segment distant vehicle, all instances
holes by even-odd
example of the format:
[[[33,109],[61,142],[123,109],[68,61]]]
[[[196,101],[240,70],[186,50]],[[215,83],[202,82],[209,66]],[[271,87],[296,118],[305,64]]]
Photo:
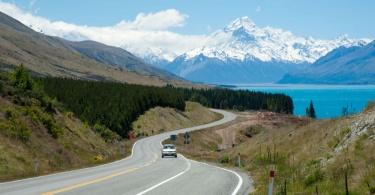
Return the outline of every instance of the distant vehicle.
[[[175,145],[171,144],[166,144],[164,145],[163,145],[161,153],[162,158],[164,158],[164,156],[173,156],[177,158],[177,150]]]

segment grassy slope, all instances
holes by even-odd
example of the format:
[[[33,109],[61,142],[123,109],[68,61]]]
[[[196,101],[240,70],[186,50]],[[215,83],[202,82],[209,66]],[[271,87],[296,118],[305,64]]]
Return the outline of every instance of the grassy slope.
[[[0,160],[0,181],[4,181],[9,180],[44,174],[98,164],[100,160],[95,160],[94,156],[100,156],[105,161],[117,159],[117,145],[114,143],[106,143],[95,133],[87,126],[77,119],[70,117],[63,113],[57,113],[52,116],[62,133],[57,139],[53,138],[48,132],[47,128],[41,122],[42,118],[51,116],[39,107],[33,106],[29,107],[16,105],[0,96],[0,151],[1,155]],[[30,133],[29,138],[24,141],[16,138],[18,137],[10,132],[20,131],[20,126],[26,127]],[[39,173],[34,173],[34,157],[38,160]],[[9,120],[6,113],[12,113],[13,118]],[[35,114],[29,115],[24,113],[31,111],[32,109]]]
[[[241,153],[241,169],[249,173],[255,181],[255,189],[254,194],[266,194],[268,189],[269,173],[271,164],[276,164],[275,191],[281,193],[286,180],[288,194],[315,194],[317,188],[320,194],[345,194],[345,173],[347,173],[349,193],[354,194],[369,194],[370,190],[375,190],[375,103],[370,103],[368,107],[359,114],[344,118],[320,120],[313,120],[286,115],[256,112],[241,112],[235,122],[214,128],[192,132],[188,151],[180,150],[188,157],[219,164],[223,166],[234,167],[237,163],[238,153]],[[223,137],[222,131],[235,133],[234,147],[230,146],[222,150],[221,144],[231,136]],[[252,139],[244,135],[252,128]],[[180,148],[186,147],[178,142]],[[178,139],[183,140],[180,134]]]
[[[148,111],[135,122],[133,124],[133,131],[135,135],[150,135],[183,128],[205,124],[213,121],[218,120],[222,117],[220,114],[215,113],[204,107],[198,103],[192,102],[186,102],[186,111],[182,112],[175,109],[169,108],[165,108],[157,107],[152,109]]]
[[[71,113],[58,112],[53,114],[53,118],[58,126],[62,133],[55,139],[49,134],[47,128],[42,124],[42,119],[51,115],[39,107],[35,106],[21,106],[13,103],[12,99],[0,98],[0,182],[23,178],[47,174],[95,165],[112,161],[120,158],[117,142],[110,143],[106,142],[88,126],[72,116]],[[203,124],[216,120],[221,117],[216,114],[196,103],[187,102],[187,107],[185,112],[178,112],[174,109],[157,107],[149,111],[135,122],[136,126],[141,126],[136,130],[151,134],[151,129],[147,128],[152,124],[161,124],[159,125],[153,125],[156,134],[158,129],[164,128],[166,130],[176,129]],[[11,134],[20,131],[20,127],[25,127],[30,133],[29,138],[25,141],[20,140],[16,134]],[[137,140],[128,141],[122,142],[122,147],[126,149],[125,153],[129,156],[131,145]],[[34,158],[38,159],[38,173],[34,172]],[[205,117],[198,117],[199,113],[204,113]],[[167,118],[154,117],[162,115]],[[98,157],[104,160],[98,160]],[[12,118],[8,117],[12,114]]]

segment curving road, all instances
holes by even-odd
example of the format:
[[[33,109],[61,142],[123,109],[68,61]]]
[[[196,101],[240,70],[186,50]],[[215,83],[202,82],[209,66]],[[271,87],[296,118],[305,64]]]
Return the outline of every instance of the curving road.
[[[56,174],[28,179],[11,182],[0,183],[0,195],[9,194],[13,195],[18,194],[79,194],[135,194],[139,195],[144,194],[190,194],[214,195],[223,194],[248,194],[252,188],[250,178],[245,174],[236,172],[187,159],[181,155],[176,158],[160,158],[160,154],[161,142],[170,137],[171,134],[177,134],[209,127],[214,126],[228,122],[236,118],[234,114],[220,110],[212,109],[213,111],[218,112],[224,115],[223,119],[212,123],[190,128],[182,129],[153,136],[137,141],[133,146],[132,155],[125,159],[112,163],[100,166]]]

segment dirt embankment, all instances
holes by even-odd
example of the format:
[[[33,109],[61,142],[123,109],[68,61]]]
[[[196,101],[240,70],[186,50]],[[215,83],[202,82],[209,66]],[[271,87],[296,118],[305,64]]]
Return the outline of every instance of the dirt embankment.
[[[241,138],[243,134],[251,138],[255,134],[259,133],[260,130],[254,129],[252,131],[251,127],[258,127],[264,129],[276,129],[287,126],[293,124],[297,124],[308,119],[301,117],[297,116],[280,114],[267,111],[250,111],[246,112],[238,112],[237,114],[238,118],[237,122],[227,127],[218,129],[215,132],[220,135],[221,139],[222,139],[222,143],[218,145],[218,150],[222,150],[231,148],[237,145],[241,142],[245,141],[245,139]]]

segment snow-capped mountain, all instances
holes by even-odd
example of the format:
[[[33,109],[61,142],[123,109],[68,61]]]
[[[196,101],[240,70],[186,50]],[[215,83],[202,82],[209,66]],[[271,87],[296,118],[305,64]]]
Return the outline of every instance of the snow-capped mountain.
[[[214,32],[211,36],[212,44],[210,49],[204,48],[196,49],[187,53],[187,59],[192,58],[202,53],[203,54],[210,57],[216,57],[220,59],[230,58],[234,59],[243,60],[250,55],[262,61],[269,61],[273,60],[280,61],[299,63],[307,62],[312,63],[330,51],[340,46],[344,46],[348,47],[356,45],[363,45],[369,42],[371,40],[353,40],[348,38],[347,35],[341,36],[336,39],[328,40],[316,40],[311,37],[304,36],[296,37],[291,32],[269,27],[259,28],[247,17],[243,17],[234,21],[222,30]]]
[[[348,48],[340,47],[333,50],[326,55],[315,62],[308,68],[300,72],[287,74],[278,82],[284,84],[354,84],[375,84],[375,40],[365,46],[359,47],[354,46]]]
[[[144,48],[134,47],[127,45],[123,45],[122,48],[134,54],[148,63],[162,68],[167,64],[174,60],[177,56],[177,54],[173,52],[166,49],[160,48],[149,48],[151,47]]]
[[[342,46],[346,47],[366,45],[370,40],[359,40],[349,39],[347,35],[341,36],[335,39],[329,40],[318,40],[311,37],[305,36],[296,37],[290,32],[269,27],[261,28],[257,27],[248,17],[243,17],[232,22],[222,30],[217,31],[210,35],[210,45],[200,48],[194,49],[178,57],[169,64],[164,67],[173,73],[192,81],[218,83],[254,83],[275,82],[281,79],[284,74],[301,69],[310,64],[334,49]]]

